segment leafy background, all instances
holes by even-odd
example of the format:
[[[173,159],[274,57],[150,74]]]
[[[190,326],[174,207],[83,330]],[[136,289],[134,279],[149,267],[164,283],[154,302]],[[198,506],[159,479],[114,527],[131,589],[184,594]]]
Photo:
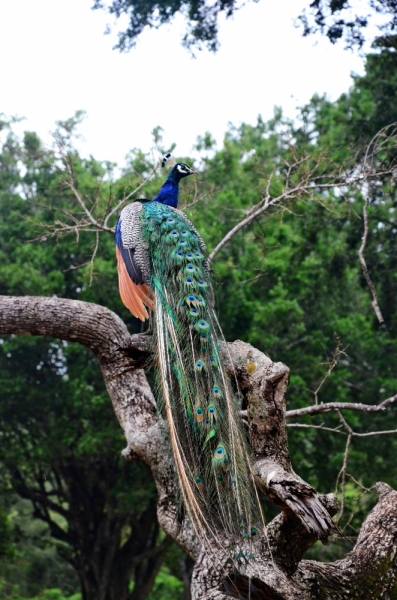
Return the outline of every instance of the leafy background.
[[[83,559],[82,538],[92,544],[100,523],[111,523],[119,528],[119,549],[127,549],[129,540],[141,540],[143,548],[159,549],[159,564],[137,561],[126,575],[130,598],[187,598],[186,578],[192,565],[174,545],[163,550],[164,536],[145,516],[155,501],[155,490],[148,471],[139,465],[124,465],[119,455],[124,441],[115,419],[95,359],[81,347],[51,339],[8,336],[0,340],[0,436],[0,598],[48,600],[81,599],[77,567]],[[244,339],[291,368],[289,409],[313,403],[313,393],[322,382],[336,348],[343,350],[337,365],[319,392],[320,401],[378,403],[397,391],[396,352],[397,234],[395,182],[379,180],[369,206],[370,233],[365,253],[386,325],[379,328],[357,257],[363,231],[361,213],[364,200],[360,192],[325,195],[322,203],[301,200],[283,210],[275,210],[236,235],[218,254],[213,264],[219,317],[227,340]],[[378,40],[375,51],[367,56],[365,76],[354,78],[351,89],[334,102],[316,95],[300,112],[299,119],[291,123],[278,108],[272,120],[228,129],[221,149],[215,146],[209,131],[197,140],[197,148],[203,155],[197,182],[200,199],[186,211],[211,250],[261,196],[269,173],[277,174],[271,193],[276,195],[285,181],[280,160],[289,155],[291,142],[314,158],[324,156],[330,169],[359,154],[380,128],[397,120],[396,39]],[[76,210],[72,193],[65,185],[64,169],[53,149],[45,148],[34,132],[26,132],[21,140],[13,133],[14,120],[4,117],[1,122],[0,179],[0,294],[54,295],[99,303],[121,315],[132,333],[140,328],[119,300],[112,235],[101,233],[95,260],[90,262],[97,239],[92,232],[52,237],[51,226],[67,210]],[[354,440],[349,456],[347,489],[344,536],[327,547],[312,547],[309,556],[321,560],[334,560],[350,549],[363,518],[376,500],[374,492],[362,493],[380,479],[396,487],[396,436],[378,436]],[[72,145],[83,115],[79,114],[57,125],[58,135],[73,158],[76,186],[98,214],[131,190],[150,168],[153,158],[134,148],[123,171],[106,162],[82,158]],[[345,449],[345,437],[316,429],[289,428],[289,440],[294,469],[321,492],[333,491]],[[345,413],[349,424],[358,432],[393,429],[396,411],[391,407],[386,414]],[[302,423],[338,426],[336,415],[300,419]],[[194,200],[194,182],[182,184],[182,208]],[[152,198],[162,181],[161,173],[150,180],[142,192]],[[161,129],[154,131],[155,144],[161,149]],[[144,588],[142,572],[151,582],[151,589]],[[275,509],[268,504],[265,511],[270,519]],[[85,506],[83,521],[75,516]],[[84,498],[75,491],[78,479]],[[83,529],[79,539],[77,521]]]

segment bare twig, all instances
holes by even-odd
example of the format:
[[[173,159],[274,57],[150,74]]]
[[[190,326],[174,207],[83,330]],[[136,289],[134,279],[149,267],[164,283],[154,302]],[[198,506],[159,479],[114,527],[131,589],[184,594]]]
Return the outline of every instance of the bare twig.
[[[289,423],[288,422],[287,427],[305,428],[312,429],[318,429],[332,432],[333,433],[338,433],[344,435],[346,434],[338,428],[330,428],[323,425],[304,424],[300,423]]]
[[[372,295],[372,305],[374,309],[376,316],[378,320],[381,325],[384,323],[384,319],[380,310],[378,302],[377,293],[369,274],[365,258],[364,257],[364,252],[367,240],[368,234],[368,216],[367,209],[369,201],[369,194],[367,194],[363,207],[363,214],[364,230],[362,238],[362,242],[358,251],[358,254],[362,269],[362,271]]]
[[[307,155],[302,158],[297,156],[292,162],[284,161],[286,169],[284,185],[285,189],[280,195],[272,197],[270,189],[274,179],[280,173],[275,169],[267,179],[263,196],[256,205],[252,207],[245,213],[245,217],[231,229],[217,245],[209,255],[209,260],[212,261],[220,250],[230,241],[233,236],[261,216],[272,207],[306,196],[320,202],[319,194],[328,190],[334,189],[343,194],[344,190],[354,185],[366,183],[375,180],[379,180],[387,176],[394,176],[396,171],[395,161],[393,159],[390,164],[376,168],[372,166],[375,156],[382,150],[386,149],[390,143],[396,145],[397,127],[394,127],[389,135],[381,141],[385,128],[378,135],[369,145],[364,158],[360,165],[355,165],[352,171],[345,171],[341,168],[338,172],[326,173],[323,161],[319,160],[312,166],[310,166],[311,157]],[[305,169],[298,184],[291,188],[291,176],[298,168]],[[372,167],[367,168],[370,162]]]
[[[89,285],[93,284],[92,283],[93,277],[94,270],[93,272],[94,266],[94,261],[98,250],[99,244],[99,230],[96,230],[96,240],[93,252],[91,258],[89,262],[90,267],[89,268]]]
[[[83,210],[87,218],[91,225],[94,225],[97,229],[113,233],[113,228],[106,227],[106,226],[100,223],[93,217],[91,212],[86,205],[82,197],[77,190],[75,186],[72,168],[68,157],[64,157],[64,162],[68,175],[68,177],[65,183],[70,189],[73,193],[77,201]]]
[[[318,405],[318,394],[325,382],[331,374],[333,370],[336,366],[338,362],[338,359],[341,354],[345,354],[344,350],[340,350],[340,340],[339,336],[336,336],[336,347],[332,355],[332,359],[328,363],[328,369],[322,380],[315,391],[311,393],[315,394],[314,395],[315,405]]]
[[[335,412],[341,410],[356,410],[366,412],[384,412],[388,406],[397,400],[397,394],[386,399],[377,405],[370,405],[359,403],[340,402],[322,403],[298,409],[290,410],[286,412],[286,418],[289,418],[307,415],[312,415],[330,412]]]
[[[131,192],[126,196],[125,195],[121,201],[108,213],[104,221],[104,226],[108,228],[108,223],[110,218],[121,209],[121,207],[143,187],[154,175],[159,167],[159,164],[154,164],[151,171],[147,177],[143,179],[143,181]]]
[[[367,437],[377,435],[387,434],[388,435],[397,433],[397,429],[393,429],[395,430],[374,431],[363,433],[352,432],[353,437]]]
[[[337,477],[335,488],[335,494],[337,494],[339,482],[340,478],[342,481],[342,496],[340,509],[337,521],[340,522],[344,512],[345,504],[345,495],[346,475],[348,459],[349,451],[351,443],[352,438],[354,434],[352,430],[348,424],[339,411],[338,411],[338,416],[342,425],[345,429],[347,433],[347,437],[342,467]]]

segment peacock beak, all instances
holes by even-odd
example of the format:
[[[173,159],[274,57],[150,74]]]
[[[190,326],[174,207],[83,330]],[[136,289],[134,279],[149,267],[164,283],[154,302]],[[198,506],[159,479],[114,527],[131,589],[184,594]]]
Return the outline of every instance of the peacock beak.
[[[198,171],[194,170],[195,169],[190,168],[189,173],[189,175],[196,174],[198,174]]]

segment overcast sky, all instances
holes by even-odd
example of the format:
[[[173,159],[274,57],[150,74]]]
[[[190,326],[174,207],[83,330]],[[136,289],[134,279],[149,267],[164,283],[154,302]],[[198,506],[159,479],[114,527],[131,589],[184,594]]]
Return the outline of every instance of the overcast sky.
[[[254,123],[259,113],[266,119],[272,116],[274,105],[281,105],[287,115],[293,116],[295,107],[304,103],[316,92],[326,93],[334,100],[351,85],[350,72],[363,73],[362,58],[343,49],[342,45],[333,46],[325,39],[302,38],[300,30],[294,28],[293,21],[307,3],[302,0],[262,0],[257,4],[252,2],[222,24],[220,36],[221,48],[215,56],[205,50],[194,59],[179,44],[183,31],[183,19],[157,30],[145,31],[134,50],[125,55],[111,49],[116,41],[115,35],[103,35],[107,23],[112,23],[111,17],[102,11],[90,11],[93,0],[0,0],[0,113],[27,117],[21,129],[34,130],[49,143],[49,131],[53,129],[55,120],[69,118],[78,108],[87,111],[88,117],[82,128],[84,154],[121,163],[130,148],[150,149],[152,129],[158,125],[163,127],[165,144],[177,143],[176,154],[189,154],[197,136],[209,130],[220,144],[228,124]]]

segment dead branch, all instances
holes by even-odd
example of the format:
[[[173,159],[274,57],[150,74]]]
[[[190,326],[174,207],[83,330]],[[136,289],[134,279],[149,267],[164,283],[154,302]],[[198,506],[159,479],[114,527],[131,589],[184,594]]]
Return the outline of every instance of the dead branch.
[[[244,218],[232,228],[216,246],[209,255],[209,260],[212,261],[221,249],[239,232],[272,208],[305,197],[313,201],[321,202],[321,194],[328,190],[338,190],[341,195],[346,189],[389,177],[395,176],[396,170],[396,164],[395,159],[385,165],[374,166],[375,159],[382,151],[394,149],[397,144],[397,126],[394,124],[381,130],[368,146],[363,160],[348,170],[341,167],[338,171],[329,173],[326,170],[327,161],[321,160],[315,161],[314,165],[310,166],[311,156],[307,155],[301,157],[295,156],[292,162],[284,161],[286,171],[284,185],[285,189],[280,195],[272,197],[270,189],[274,179],[278,174],[275,169],[268,178],[263,195],[258,203],[246,211]],[[299,182],[295,185],[291,185],[291,175],[304,166],[306,169],[302,174]],[[386,136],[385,131],[391,127],[391,132]]]
[[[342,482],[341,486],[342,492],[342,497],[340,509],[338,517],[338,521],[339,523],[344,513],[345,499],[345,492],[346,476],[349,451],[352,439],[354,433],[343,417],[339,411],[337,411],[338,416],[342,425],[345,429],[347,433],[347,437],[342,466],[338,474],[335,486],[335,494],[337,494],[339,482],[340,478]]]
[[[333,370],[338,364],[338,359],[341,354],[346,355],[344,350],[340,350],[340,339],[337,335],[336,346],[331,359],[328,363],[328,369],[324,376],[322,380],[314,392],[312,392],[314,396],[315,404],[316,406],[318,403],[318,395],[327,379],[329,378]]]
[[[384,412],[388,406],[397,400],[397,394],[386,399],[377,405],[370,405],[358,403],[341,402],[323,403],[318,404],[298,409],[290,410],[286,412],[286,418],[299,417],[299,416],[320,414],[330,412],[336,412],[340,410],[356,410],[366,412]]]
[[[368,193],[363,206],[363,217],[364,229],[362,238],[362,242],[358,251],[358,254],[362,269],[363,274],[370,290],[372,295],[372,305],[375,313],[380,325],[384,324],[384,319],[380,310],[378,300],[377,293],[369,274],[366,262],[364,255],[368,234],[368,216],[367,209],[369,201]]]
[[[151,170],[148,176],[131,192],[125,196],[120,201],[107,215],[104,220],[104,226],[107,227],[110,219],[113,215],[120,211],[126,202],[136,195],[139,190],[143,188],[150,179],[154,176],[160,165],[159,163],[153,165]],[[111,228],[112,232],[114,232],[114,228]]]

